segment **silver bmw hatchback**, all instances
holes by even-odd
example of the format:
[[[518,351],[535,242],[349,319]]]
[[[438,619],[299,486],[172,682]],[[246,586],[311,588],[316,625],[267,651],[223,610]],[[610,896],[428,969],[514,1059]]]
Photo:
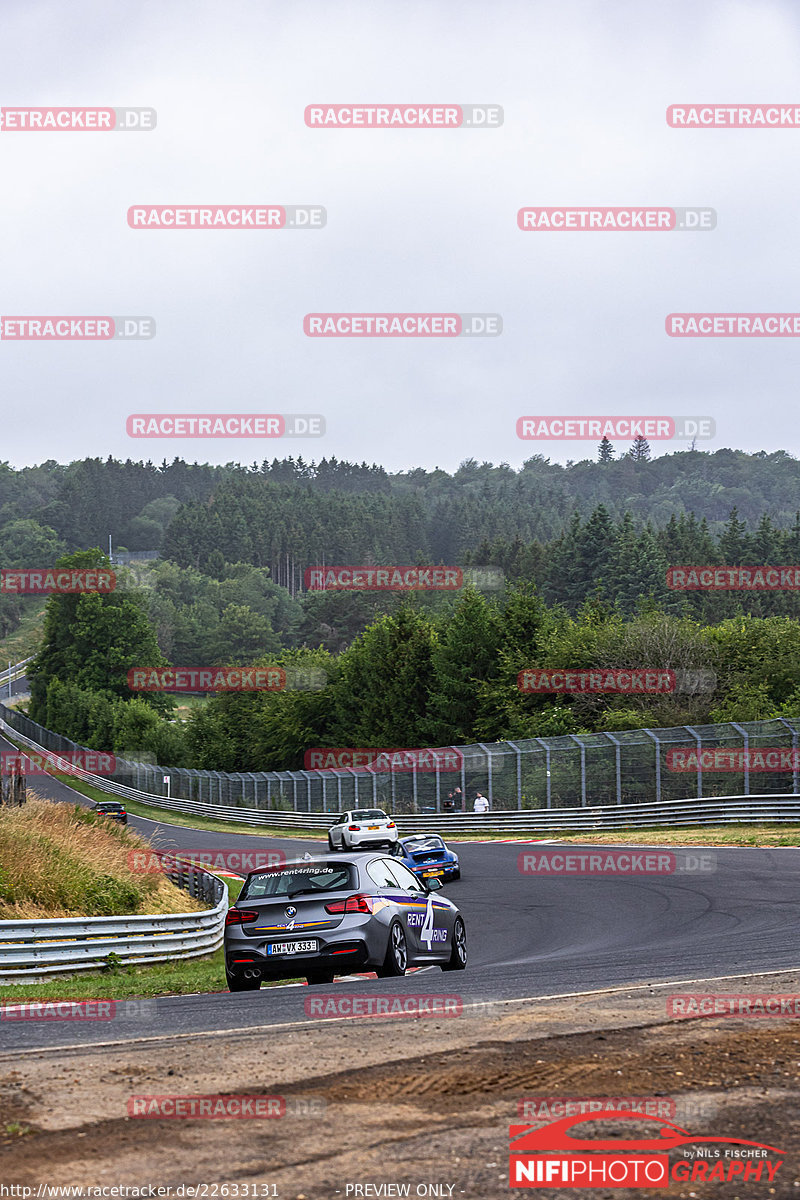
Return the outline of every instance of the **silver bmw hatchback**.
[[[309,984],[330,983],[335,976],[373,970],[381,977],[404,975],[409,966],[438,965],[444,970],[463,970],[467,964],[466,926],[457,906],[438,893],[441,879],[421,880],[396,859],[373,851],[294,860],[281,866],[258,869],[248,875],[236,903],[227,913],[224,948],[227,984],[230,991],[258,989],[262,981],[305,977]]]

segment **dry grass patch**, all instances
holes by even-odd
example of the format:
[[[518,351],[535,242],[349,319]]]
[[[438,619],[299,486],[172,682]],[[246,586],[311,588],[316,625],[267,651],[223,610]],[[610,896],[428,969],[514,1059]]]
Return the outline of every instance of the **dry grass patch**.
[[[160,874],[133,873],[128,866],[130,851],[152,848],[144,838],[85,809],[34,797],[20,808],[0,807],[0,920],[52,917],[177,913],[200,910],[202,906]]]

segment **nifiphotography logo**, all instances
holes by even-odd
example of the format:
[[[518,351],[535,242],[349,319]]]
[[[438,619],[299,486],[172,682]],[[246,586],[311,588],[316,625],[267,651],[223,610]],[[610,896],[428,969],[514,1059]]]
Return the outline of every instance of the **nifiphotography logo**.
[[[510,1126],[510,1187],[577,1188],[623,1187],[664,1188],[673,1183],[699,1183],[730,1182],[771,1184],[783,1163],[784,1152],[775,1147],[743,1139],[695,1135],[667,1120],[611,1109],[597,1113],[569,1116],[542,1126],[515,1124]],[[605,1122],[633,1121],[651,1127],[651,1135],[636,1138],[620,1137],[599,1139],[572,1134],[573,1127],[601,1120]],[[669,1152],[680,1150],[682,1155],[670,1164]]]

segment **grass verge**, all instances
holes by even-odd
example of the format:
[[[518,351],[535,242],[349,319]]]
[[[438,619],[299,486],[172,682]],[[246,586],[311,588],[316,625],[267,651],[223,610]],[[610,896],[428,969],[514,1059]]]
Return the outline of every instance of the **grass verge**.
[[[121,966],[106,970],[87,972],[53,980],[14,984],[0,984],[0,1000],[8,1001],[106,999],[121,1000],[227,991],[223,952],[222,948],[211,955],[196,959],[173,961],[145,966]],[[241,891],[242,881],[226,879],[231,904]],[[264,983],[263,987],[275,985]]]
[[[611,830],[602,833],[594,832],[577,834],[573,831],[558,831],[545,835],[566,842],[588,844],[690,845],[695,846],[778,846],[795,847],[800,846],[800,824],[741,823],[712,826],[700,826],[683,828],[665,827],[630,830]]]
[[[8,662],[17,663],[36,653],[41,643],[47,600],[31,598],[25,606],[25,611],[17,628],[0,640],[0,669],[4,668]]]
[[[18,1001],[72,999],[122,999],[221,991],[226,989],[222,949],[210,956],[189,960],[178,960],[146,966],[117,967],[111,970],[86,972],[48,981],[0,985],[0,999]]]
[[[133,851],[148,849],[149,843],[137,832],[112,823],[83,807],[33,797],[22,807],[0,807],[0,920],[176,913],[199,910],[202,906],[161,875],[131,871],[130,856]]]

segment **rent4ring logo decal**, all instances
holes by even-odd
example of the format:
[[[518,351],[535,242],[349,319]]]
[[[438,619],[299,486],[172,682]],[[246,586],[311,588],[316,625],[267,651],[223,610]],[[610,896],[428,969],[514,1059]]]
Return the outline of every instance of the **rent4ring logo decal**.
[[[543,1126],[516,1124],[510,1126],[510,1187],[577,1188],[667,1188],[672,1182],[687,1183],[735,1182],[771,1184],[783,1162],[784,1152],[775,1147],[743,1139],[693,1134],[669,1121],[611,1109],[599,1113],[566,1117]],[[601,1120],[605,1122],[633,1121],[650,1128],[650,1136],[624,1137],[601,1139],[573,1134],[573,1127]],[[683,1156],[670,1165],[669,1151],[681,1149]]]
[[[407,922],[409,928],[420,928],[420,940],[425,944],[430,952],[433,947],[433,942],[447,942],[447,929],[435,927],[435,909],[443,906],[434,904],[433,898],[429,896],[425,905],[425,911],[412,911],[408,913]]]

